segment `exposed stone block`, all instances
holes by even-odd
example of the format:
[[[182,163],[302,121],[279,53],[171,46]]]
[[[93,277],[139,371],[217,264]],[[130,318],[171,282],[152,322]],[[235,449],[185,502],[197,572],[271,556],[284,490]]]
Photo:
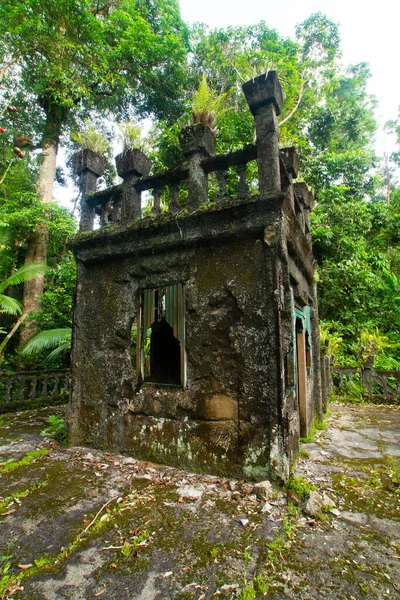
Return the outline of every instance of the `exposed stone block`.
[[[132,175],[139,177],[146,177],[149,175],[151,168],[151,161],[141,149],[131,149],[123,152],[115,157],[115,159],[118,175],[124,179]]]
[[[283,91],[278,78],[276,71],[269,71],[269,72],[259,76],[243,84],[242,88],[251,111],[255,116],[261,107],[271,103],[274,105],[278,117],[281,114],[283,105]]]
[[[222,394],[216,394],[212,396],[204,398],[198,403],[197,410],[199,417],[208,420],[232,420],[236,422],[238,418],[238,404],[237,400],[231,396]]]
[[[216,142],[215,136],[209,127],[202,123],[200,123],[195,125],[182,128],[180,135],[180,142],[183,154],[186,158],[196,153],[200,153],[206,156],[211,156],[215,154]]]

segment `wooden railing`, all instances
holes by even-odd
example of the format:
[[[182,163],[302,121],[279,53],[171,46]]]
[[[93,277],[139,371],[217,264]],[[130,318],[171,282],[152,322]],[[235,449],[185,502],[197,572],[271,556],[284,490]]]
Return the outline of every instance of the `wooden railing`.
[[[36,400],[59,396],[67,393],[69,389],[70,372],[67,368],[62,370],[25,371],[21,371],[14,373],[0,373],[0,407],[3,413],[8,406],[11,410],[12,405],[22,405]]]
[[[332,367],[331,370],[336,391],[344,395],[350,391],[359,387],[363,394],[367,396],[371,399],[376,398],[381,398],[387,401],[400,402],[400,371],[389,370],[364,369],[357,367]]]

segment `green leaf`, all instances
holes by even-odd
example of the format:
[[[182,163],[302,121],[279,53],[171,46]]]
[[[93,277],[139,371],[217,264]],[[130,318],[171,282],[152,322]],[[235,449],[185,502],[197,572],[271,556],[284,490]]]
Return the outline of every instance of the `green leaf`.
[[[23,307],[19,301],[9,296],[3,295],[5,294],[0,294],[0,312],[12,315],[17,315],[22,313]]]
[[[58,351],[58,347],[62,347],[62,351],[64,351],[68,345],[70,346],[72,332],[71,328],[65,328],[61,329],[57,329],[45,330],[31,337],[20,351],[21,355],[30,356],[38,354],[44,350],[48,350],[54,348]]]
[[[43,275],[46,271],[47,267],[45,263],[28,263],[19,268],[15,273],[2,282],[0,284],[0,293],[9,287],[13,286],[18,285],[26,281],[33,279],[39,275]]]

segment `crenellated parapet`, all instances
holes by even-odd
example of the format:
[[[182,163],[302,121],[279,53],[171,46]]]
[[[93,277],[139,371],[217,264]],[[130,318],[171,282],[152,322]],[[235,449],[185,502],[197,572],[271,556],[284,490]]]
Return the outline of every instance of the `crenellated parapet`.
[[[287,194],[290,198],[293,211],[300,221],[304,232],[309,235],[310,194],[304,183],[293,185],[293,180],[297,178],[299,167],[298,156],[294,148],[279,148],[279,128],[277,118],[281,113],[283,104],[283,92],[276,72],[270,72],[245,83],[243,89],[247,102],[255,120],[256,143],[247,145],[241,150],[215,155],[216,139],[213,131],[203,123],[185,127],[181,130],[180,137],[181,150],[185,160],[179,167],[151,176],[151,160],[139,149],[129,150],[118,155],[116,161],[118,175],[123,179],[123,183],[101,191],[96,191],[96,180],[103,174],[102,160],[99,156],[97,165],[93,158],[94,153],[89,151],[92,161],[76,170],[82,194],[80,231],[94,230],[97,215],[99,229],[111,224],[126,226],[144,218],[144,206],[148,204],[150,194],[151,214],[155,217],[163,213],[184,217],[208,206],[214,207],[228,198],[235,199],[238,203],[248,201],[249,197],[258,197],[267,201],[269,196],[279,193]],[[256,178],[254,174],[255,169],[248,169],[252,163],[257,163]],[[82,160],[81,152],[76,155],[78,162]]]

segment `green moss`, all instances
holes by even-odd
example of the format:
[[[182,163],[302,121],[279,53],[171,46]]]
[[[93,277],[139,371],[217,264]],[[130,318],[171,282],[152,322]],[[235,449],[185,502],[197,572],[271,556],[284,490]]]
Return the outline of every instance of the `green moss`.
[[[317,489],[316,486],[307,481],[304,477],[300,476],[291,475],[286,483],[284,487],[287,491],[292,492],[301,499],[305,499],[309,495],[311,491],[315,491]]]
[[[306,450],[302,448],[299,452],[299,458],[309,459],[310,457],[310,453]]]
[[[5,474],[9,473],[21,467],[27,466],[29,464],[33,461],[46,455],[50,453],[50,450],[46,448],[41,448],[27,453],[24,457],[17,461],[12,460],[5,463],[0,463],[0,473]]]
[[[324,430],[328,428],[328,422],[323,419],[319,419],[316,415],[313,422],[309,432],[307,436],[303,438],[300,438],[300,442],[303,443],[311,443],[315,442],[315,435],[317,431],[319,431]]]
[[[10,496],[2,499],[0,502],[0,516],[5,511],[6,511],[8,507],[11,503],[17,504],[19,502],[15,503],[15,500],[20,500],[21,498],[25,498],[34,491],[42,488],[47,485],[48,485],[48,481],[46,480],[33,485],[29,488],[19,492],[17,492]]]
[[[54,396],[39,397],[33,400],[28,400],[21,402],[13,402],[5,404],[0,404],[0,414],[17,412],[41,408],[52,406],[57,406],[67,404],[69,400],[69,395],[68,392]]]

